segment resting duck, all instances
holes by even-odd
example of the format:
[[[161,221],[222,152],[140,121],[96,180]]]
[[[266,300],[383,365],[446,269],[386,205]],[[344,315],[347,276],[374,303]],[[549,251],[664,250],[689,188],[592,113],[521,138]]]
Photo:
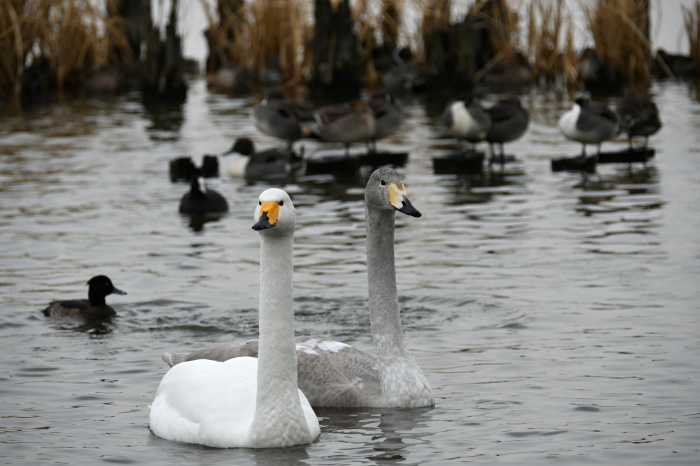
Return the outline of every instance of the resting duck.
[[[115,310],[110,306],[106,304],[105,297],[110,294],[126,295],[126,292],[116,288],[108,277],[103,275],[99,275],[91,278],[87,283],[88,287],[88,299],[84,299],[53,301],[42,311],[45,316],[54,317],[77,316],[92,320],[104,319],[112,317],[116,315]]]

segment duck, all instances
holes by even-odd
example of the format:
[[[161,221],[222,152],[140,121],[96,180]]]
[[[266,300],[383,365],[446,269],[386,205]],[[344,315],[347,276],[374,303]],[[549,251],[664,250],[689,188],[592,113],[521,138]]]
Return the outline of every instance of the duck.
[[[492,123],[489,115],[475,98],[470,96],[463,99],[451,101],[445,108],[441,116],[442,123],[455,138],[467,140],[472,143],[476,143],[484,140]]]
[[[525,132],[529,124],[529,114],[525,108],[523,108],[518,97],[514,96],[501,100],[500,102],[486,110],[491,120],[491,125],[488,130],[484,140],[490,144],[490,164],[495,160],[494,144],[500,145],[500,153],[498,156],[503,163],[505,157],[503,144],[520,138]]]
[[[260,194],[255,212],[253,229],[260,234],[260,258],[259,349],[257,357],[238,357],[222,362],[203,359],[184,362],[170,368],[161,380],[149,413],[149,426],[154,434],[164,439],[222,448],[274,448],[311,443],[320,433],[319,422],[305,395],[298,389],[297,378],[296,344],[294,336],[293,291],[293,250],[295,223],[295,208],[289,196],[283,189],[270,188]]]
[[[371,152],[376,152],[376,141],[384,138],[396,132],[403,122],[404,116],[401,108],[392,94],[387,92],[374,95],[370,100],[369,105],[374,113],[375,125],[375,131],[373,137],[368,140]]]
[[[97,320],[106,319],[115,316],[116,312],[111,306],[107,305],[105,299],[107,295],[113,294],[126,295],[127,293],[115,287],[110,279],[104,275],[93,276],[87,283],[88,287],[88,299],[84,299],[52,301],[42,312],[46,317],[52,317],[79,316],[91,320]]]
[[[221,213],[228,211],[228,204],[225,198],[218,192],[212,189],[208,189],[201,173],[197,173],[192,177],[190,185],[190,190],[182,196],[179,206],[179,213],[192,214]]]
[[[312,109],[289,99],[285,99],[280,91],[272,91],[259,103],[253,109],[253,119],[256,127],[264,133],[287,142],[287,148],[291,153],[293,143],[302,137],[306,137],[312,134],[309,124],[313,122],[313,113]]]
[[[604,105],[599,103],[591,103],[585,98],[577,98],[573,104],[570,110],[564,113],[558,121],[558,126],[566,138],[582,143],[582,156],[586,156],[586,144],[598,144],[598,154],[599,156],[602,142],[612,139],[617,132],[617,117],[614,112]]]
[[[293,175],[303,169],[304,163],[303,155],[297,153],[289,148],[272,148],[257,152],[253,140],[243,137],[235,140],[231,148],[222,155],[229,156],[232,160],[228,167],[229,174],[234,177],[242,177],[248,182],[289,180]]]
[[[296,340],[299,387],[313,406],[340,408],[414,408],[434,406],[434,397],[429,383],[407,347],[402,331],[397,291],[394,252],[395,215],[397,211],[417,219],[422,214],[410,203],[403,176],[391,168],[383,167],[372,172],[365,189],[365,212],[367,235],[367,260],[369,295],[369,312],[372,336],[376,349],[376,354],[369,353],[346,343],[319,336],[298,336]],[[201,350],[189,353],[164,353],[161,358],[172,367],[202,359],[224,361],[243,356],[256,356],[260,340],[251,340],[241,344]]]
[[[352,143],[368,141],[374,138],[376,130],[376,120],[373,110],[367,102],[359,99],[341,104],[324,106],[314,112],[315,123],[312,127],[313,133],[326,142],[339,142],[345,144],[345,156],[349,155],[349,148]]]
[[[632,149],[632,139],[636,136],[640,136],[644,138],[643,148],[647,147],[649,137],[659,131],[662,125],[659,115],[658,107],[650,98],[638,95],[634,90],[628,90],[619,103],[616,109],[620,124],[620,131],[628,135],[628,140],[629,148]]]

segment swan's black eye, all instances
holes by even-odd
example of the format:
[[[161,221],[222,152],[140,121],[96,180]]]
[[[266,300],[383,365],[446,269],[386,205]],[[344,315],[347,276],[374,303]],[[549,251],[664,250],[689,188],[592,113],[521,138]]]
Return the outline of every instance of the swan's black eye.
[[[262,205],[262,203],[263,202],[259,201],[259,205]]]
[[[279,201],[279,206],[283,206],[283,201]]]
[[[380,183],[383,187],[384,186],[386,185],[386,182],[383,180],[381,180]]]

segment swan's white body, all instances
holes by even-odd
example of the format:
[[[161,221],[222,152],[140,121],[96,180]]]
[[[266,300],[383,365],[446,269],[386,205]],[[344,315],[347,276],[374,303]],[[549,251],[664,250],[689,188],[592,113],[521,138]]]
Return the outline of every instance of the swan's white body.
[[[383,168],[373,172],[366,189],[367,253],[369,292],[369,306],[372,336],[377,350],[376,356],[343,343],[315,336],[301,336],[296,338],[298,366],[299,386],[313,406],[340,407],[416,408],[434,405],[432,391],[427,380],[411,355],[403,339],[396,286],[394,251],[394,223],[396,210],[415,216],[421,216],[410,203],[400,175],[391,169]],[[201,359],[226,360],[237,356],[255,355],[258,348],[257,340],[240,345],[204,350],[188,354],[164,354],[163,358],[168,364],[177,366],[184,361]]]
[[[225,448],[234,447],[265,448],[309,443],[320,434],[319,423],[307,399],[297,386],[296,359],[292,302],[292,253],[295,218],[293,205],[285,192],[278,189],[269,189],[261,194],[254,228],[260,230],[261,244],[260,335],[258,358],[243,357],[221,362],[201,359],[180,364],[171,368],[162,379],[150,411],[150,428],[157,435],[165,439]]]

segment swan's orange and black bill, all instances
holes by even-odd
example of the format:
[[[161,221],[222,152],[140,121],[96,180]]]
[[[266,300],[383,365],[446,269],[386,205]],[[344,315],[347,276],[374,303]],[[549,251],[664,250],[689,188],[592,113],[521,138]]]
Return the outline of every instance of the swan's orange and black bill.
[[[408,198],[408,195],[405,186],[401,183],[396,184],[392,183],[386,186],[389,194],[389,201],[394,208],[400,212],[415,217],[421,217],[422,215],[411,203]]]
[[[278,202],[261,202],[259,209],[259,216],[258,221],[254,224],[252,228],[257,231],[272,228],[276,225],[279,217],[279,212],[280,206]]]

